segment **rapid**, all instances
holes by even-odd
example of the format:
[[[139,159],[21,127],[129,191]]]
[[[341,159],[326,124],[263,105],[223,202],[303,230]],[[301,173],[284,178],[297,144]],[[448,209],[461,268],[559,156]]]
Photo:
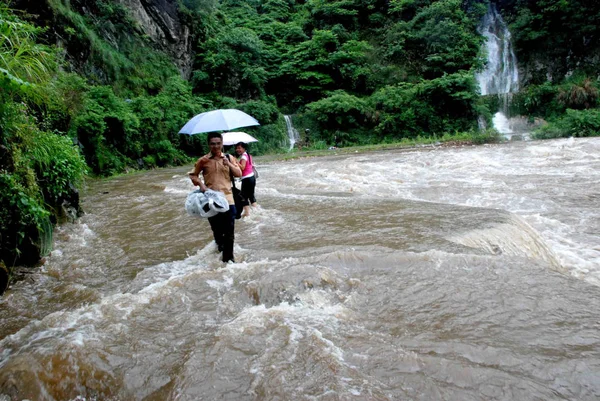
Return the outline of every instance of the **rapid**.
[[[455,148],[437,147],[349,154],[259,163],[257,197],[260,208],[236,224],[235,264],[221,263],[206,220],[187,216],[182,205],[193,188],[186,174],[190,166],[159,170],[88,182],[83,197],[84,217],[56,229],[54,250],[44,264],[0,297],[0,400],[597,400],[600,396],[600,138],[567,139]]]

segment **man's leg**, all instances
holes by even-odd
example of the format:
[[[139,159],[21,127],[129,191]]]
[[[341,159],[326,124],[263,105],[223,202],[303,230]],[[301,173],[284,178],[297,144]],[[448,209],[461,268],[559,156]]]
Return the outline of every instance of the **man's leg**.
[[[224,229],[225,221],[222,215],[225,213],[220,213],[212,217],[208,218],[208,220],[212,230],[214,239],[217,245],[219,252],[222,252],[224,247]]]
[[[234,235],[235,227],[235,223],[236,209],[235,205],[230,205],[229,211],[218,214],[223,216],[222,222],[223,232],[223,262],[234,261],[234,257],[233,253],[234,243],[235,233]]]

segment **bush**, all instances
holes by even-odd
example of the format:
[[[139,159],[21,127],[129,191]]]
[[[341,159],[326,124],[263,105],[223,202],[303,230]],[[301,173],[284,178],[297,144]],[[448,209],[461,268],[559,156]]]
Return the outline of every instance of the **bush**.
[[[600,110],[596,109],[588,110],[576,110],[568,109],[562,121],[570,136],[579,137],[587,137],[600,135]]]
[[[25,186],[17,175],[4,172],[0,172],[0,208],[0,259],[6,261],[7,265],[11,266],[20,259],[23,252],[36,242],[46,223],[49,213],[44,207],[40,196],[32,195],[32,191]],[[27,261],[35,263],[36,259]],[[33,255],[24,255],[29,258]]]
[[[556,99],[557,91],[557,87],[548,82],[538,85],[530,85],[513,96],[511,104],[511,114],[516,115],[522,115],[539,116],[544,118],[548,118],[563,112],[564,108],[557,103]]]
[[[156,160],[154,156],[150,155],[143,157],[142,159],[147,168],[153,168],[157,166]]]
[[[369,117],[372,113],[371,108],[365,100],[340,90],[334,92],[326,98],[311,103],[306,106],[307,114],[312,114],[314,119],[318,122],[323,132],[328,134],[338,130],[349,130],[361,127],[369,122]]]
[[[582,110],[576,110],[568,109],[564,117],[556,120],[542,127],[535,132],[533,137],[537,139],[546,139],[562,137],[581,137],[600,136],[600,109]]]
[[[476,144],[493,143],[497,143],[501,142],[505,140],[503,136],[496,130],[491,128],[484,131],[480,131],[472,133],[472,137],[471,139],[472,143]]]
[[[535,139],[551,139],[563,137],[568,137],[569,135],[567,130],[563,127],[558,124],[554,123],[548,123],[537,130],[531,135]]]
[[[181,151],[177,149],[172,145],[170,141],[166,140],[163,140],[158,142],[150,144],[150,155],[143,159],[145,163],[148,157],[152,157],[155,161],[155,165],[161,167],[169,165],[178,165],[188,159]]]
[[[83,109],[75,119],[71,128],[83,146],[83,151],[88,164],[96,174],[110,174],[108,170],[118,173],[131,159],[140,157],[142,147],[139,132],[139,119],[129,108],[126,101],[116,96],[110,87],[93,87],[86,95],[83,104]]]
[[[598,102],[598,97],[599,91],[596,82],[589,78],[585,78],[580,80],[576,80],[560,86],[558,90],[557,101],[565,107],[573,109],[587,109],[595,107]]]
[[[272,98],[273,102],[269,102],[262,100],[251,100],[244,103],[240,104],[236,107],[241,110],[257,119],[261,125],[266,125],[276,123],[278,119],[280,114],[276,104]]]
[[[385,87],[379,90],[371,96],[370,101],[376,111],[374,115],[374,120],[376,124],[375,130],[381,137],[404,138],[412,138],[425,133],[426,129],[427,115],[432,115],[434,111],[431,106],[417,98],[417,86],[410,84],[402,83],[397,85]]]
[[[261,126],[248,130],[249,133],[259,139],[259,142],[250,144],[249,152],[253,155],[258,155],[271,152],[277,152],[286,147],[287,141],[287,133],[284,119],[282,115],[278,114],[277,120],[273,123]]]
[[[57,203],[61,198],[68,197],[71,191],[71,185],[76,187],[80,186],[87,171],[87,167],[83,158],[79,153],[78,149],[70,138],[52,133],[38,132],[35,136],[35,147],[31,148],[32,160],[32,166],[36,173],[38,183],[46,197],[46,202],[53,203]]]

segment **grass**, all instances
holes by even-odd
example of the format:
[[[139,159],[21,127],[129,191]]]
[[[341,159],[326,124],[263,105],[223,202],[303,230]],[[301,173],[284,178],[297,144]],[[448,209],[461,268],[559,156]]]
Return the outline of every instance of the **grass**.
[[[505,140],[494,130],[489,130],[483,133],[474,133],[466,132],[451,134],[445,134],[440,137],[436,136],[428,137],[404,138],[397,142],[351,146],[332,149],[314,149],[306,146],[303,150],[294,149],[288,152],[274,153],[256,156],[257,161],[264,162],[298,159],[299,158],[327,156],[349,154],[386,150],[411,149],[426,147],[472,146],[487,143],[498,143]]]

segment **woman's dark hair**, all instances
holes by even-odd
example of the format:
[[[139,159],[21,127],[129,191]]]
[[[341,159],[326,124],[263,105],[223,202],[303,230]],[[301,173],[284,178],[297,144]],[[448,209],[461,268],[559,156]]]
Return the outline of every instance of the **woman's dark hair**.
[[[236,146],[240,146],[244,148],[244,150],[247,150],[248,149],[248,145],[246,143],[242,142],[239,142],[234,146],[238,147]]]

